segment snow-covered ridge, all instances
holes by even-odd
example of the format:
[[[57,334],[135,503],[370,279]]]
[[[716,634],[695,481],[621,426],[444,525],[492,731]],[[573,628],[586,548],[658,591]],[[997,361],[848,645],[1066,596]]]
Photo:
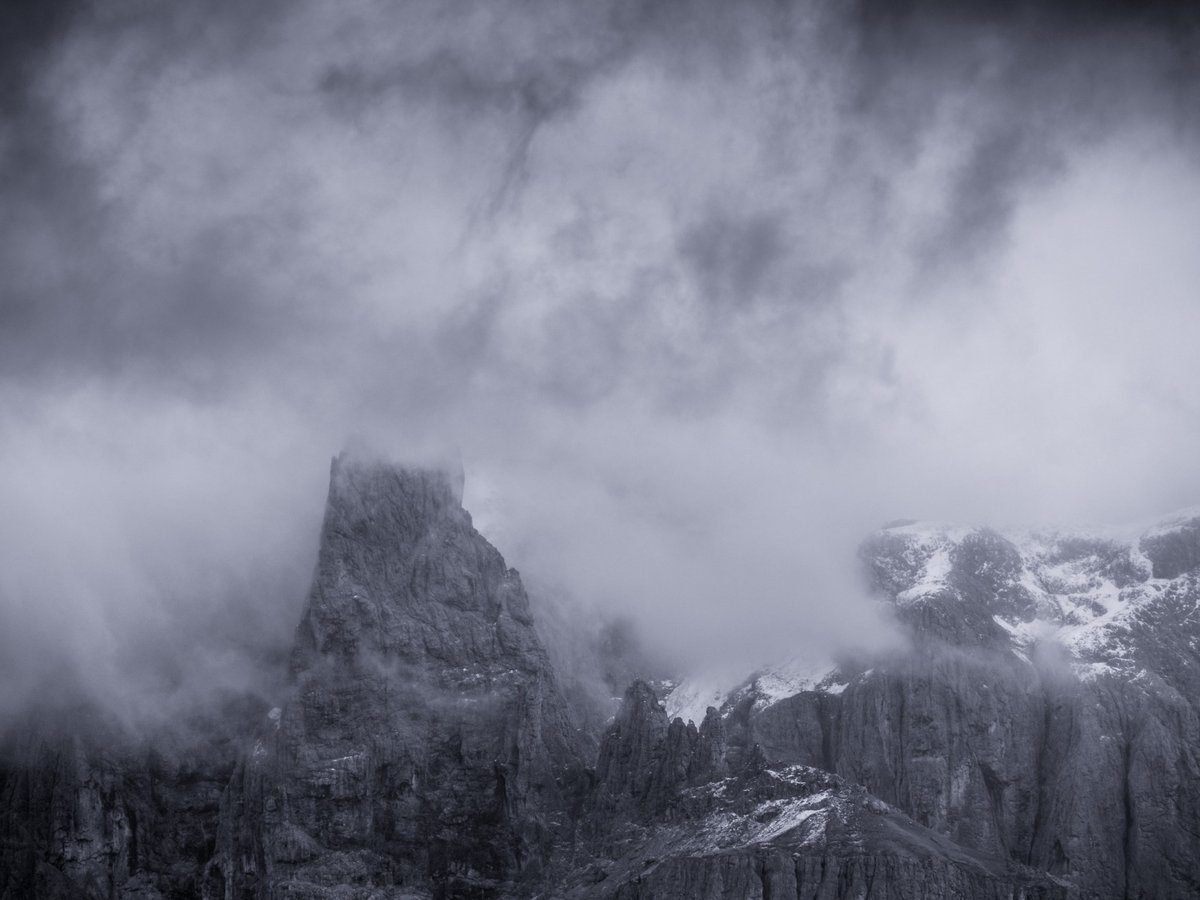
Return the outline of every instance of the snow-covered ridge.
[[[709,673],[702,673],[668,686],[668,692],[664,694],[662,702],[669,719],[682,718],[685,722],[692,721],[698,725],[704,720],[708,706],[720,709],[737,683],[737,678],[731,681],[729,675],[716,675]]]
[[[1094,677],[1098,666],[1119,666],[1131,655],[1124,643],[1137,614],[1158,601],[1173,582],[1188,577],[1200,559],[1200,507],[1192,507],[1155,521],[1125,526],[988,530],[933,522],[910,522],[881,530],[866,544],[865,555],[878,585],[901,608],[944,598],[987,603],[994,622],[1010,635],[1015,653],[1027,660],[1030,647],[1039,642],[1053,642],[1068,650],[1080,677]]]
[[[993,622],[1008,636],[1014,655],[1032,665],[1035,644],[1055,644],[1067,652],[1080,678],[1092,678],[1107,672],[1136,672],[1127,632],[1140,613],[1172,591],[1188,590],[1176,583],[1200,568],[1194,567],[1173,578],[1154,577],[1155,542],[1196,543],[1195,557],[1200,560],[1200,509],[1198,505],[1158,519],[1129,525],[990,529],[943,522],[905,522],[883,528],[864,544],[864,557],[880,589],[901,609],[932,601],[969,601],[986,604]],[[757,711],[803,692],[841,693],[850,683],[830,658],[817,654],[804,654],[760,668],[756,672],[703,672],[668,686],[663,702],[669,716],[701,723],[709,706],[725,712],[747,699]]]
[[[823,656],[803,654],[763,668],[748,676],[743,673],[701,674],[681,681],[665,695],[663,703],[669,717],[701,723],[709,705],[719,710],[748,698],[755,709],[760,710],[805,691],[817,691],[833,694],[841,693],[848,685],[833,661]]]

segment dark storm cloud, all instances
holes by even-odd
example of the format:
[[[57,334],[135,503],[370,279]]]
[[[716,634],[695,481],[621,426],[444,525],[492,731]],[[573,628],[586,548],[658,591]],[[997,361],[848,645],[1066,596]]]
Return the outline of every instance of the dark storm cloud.
[[[156,271],[144,271],[123,261],[121,248],[108,245],[102,227],[94,231],[83,225],[61,227],[57,224],[39,235],[26,233],[7,242],[5,257],[9,279],[0,320],[0,372],[11,381],[51,382],[63,378],[73,382],[92,377],[142,381],[149,386],[199,396],[222,391],[245,374],[247,366],[257,368],[264,353],[275,353],[295,328],[305,326],[303,312],[283,314],[269,299],[259,296],[255,285],[228,263],[228,248],[239,241],[238,229],[227,226],[194,236],[187,250]],[[38,218],[36,212],[24,220],[27,227]],[[87,217],[88,209],[74,214]]]
[[[33,7],[15,14],[6,84],[21,114],[6,162],[5,270],[10,273],[0,304],[3,367],[12,379],[128,377],[203,394],[228,389],[290,351],[294,339],[334,337],[325,314],[300,292],[285,297],[260,267],[302,252],[288,241],[318,210],[276,195],[260,206],[247,204],[187,228],[191,209],[181,197],[150,237],[164,242],[150,258],[117,234],[129,194],[108,197],[95,172],[106,163],[79,150],[68,130],[73,123],[42,109],[24,110],[27,95],[53,93],[38,65],[74,22],[102,48],[123,47],[130,58],[120,75],[126,118],[115,125],[135,131],[153,101],[161,71],[179,70],[177,78],[204,80],[228,67],[281,106],[299,96],[299,109],[276,124],[308,134],[349,116],[353,129],[370,131],[370,117],[393,114],[408,100],[432,109],[449,130],[479,114],[498,116],[500,147],[492,149],[505,178],[491,181],[469,202],[486,206],[506,192],[504,180],[519,177],[524,149],[538,125],[574,103],[584,82],[616,53],[613,34],[587,37],[546,58],[532,46],[511,57],[512,30],[498,14],[473,34],[430,7],[399,23],[395,55],[386,47],[365,63],[351,44],[328,64],[306,72],[312,83],[282,83],[277,60],[255,61],[255,51],[279,39],[278,8],[237,4],[176,4],[169,9],[131,2],[53,15]],[[220,147],[198,145],[201,195],[230,195],[273,160],[225,156]],[[354,38],[378,26],[370,9],[338,26]],[[545,29],[552,46],[582,23],[551,15]],[[287,165],[288,147],[263,148]],[[129,135],[117,134],[113,151],[120,154]],[[469,231],[470,221],[462,221],[455,239]],[[228,126],[233,133],[244,124],[231,118]],[[293,187],[303,192],[308,172]]]
[[[953,178],[950,188],[951,194],[946,216],[916,249],[919,256],[930,269],[961,265],[964,258],[970,259],[987,253],[1004,235],[1018,200],[1018,192],[1033,179],[1044,180],[1060,168],[1054,164],[1054,152],[1009,123],[995,134],[981,137]]]
[[[274,314],[270,302],[229,263],[245,245],[278,225],[267,211],[217,223],[177,246],[155,267],[138,265],[112,233],[120,215],[104,197],[98,173],[104,163],[81,151],[71,136],[71,124],[53,109],[53,87],[45,83],[45,67],[80,30],[94,29],[119,41],[124,34],[153,35],[155,50],[142,64],[158,63],[183,47],[194,53],[198,44],[225,44],[255,33],[261,16],[239,12],[235,25],[205,34],[184,4],[154,18],[134,4],[93,5],[81,3],[17,4],[6,8],[5,94],[17,98],[6,131],[0,181],[0,263],[6,275],[0,290],[0,372],[10,383],[130,377],[176,390],[207,392],[221,387],[253,353],[286,339],[290,320]],[[129,102],[138,102],[137,87],[151,75],[142,70]],[[221,177],[213,172],[211,189],[219,192]]]
[[[90,233],[84,216],[60,215],[71,208],[73,193],[87,189],[87,173],[62,156],[53,121],[44,108],[34,87],[39,67],[74,20],[81,4],[68,2],[8,3],[0,13],[0,232],[4,237],[0,260],[5,276],[0,291],[0,347],[7,362],[17,354],[17,336],[37,335],[46,308],[45,275],[31,258],[63,233],[79,238]]]
[[[22,2],[15,0],[0,11],[0,111],[6,118],[30,112],[34,104],[28,90],[32,72],[41,62],[48,48],[71,24],[74,16],[83,4],[74,0],[47,0],[43,2]]]
[[[717,213],[683,234],[679,251],[689,265],[695,269],[697,289],[716,303],[737,305],[754,301],[761,285],[772,277],[774,268],[784,255],[786,240],[781,216],[758,212],[745,220],[739,220]]]
[[[1168,32],[1194,27],[1200,23],[1194,4],[1172,0],[1033,0],[897,0],[859,0],[860,25],[867,31],[882,32],[912,31],[922,27],[950,22],[975,25],[1004,24],[1033,29],[1051,26],[1077,33],[1101,29],[1123,29],[1142,27]]]
[[[1045,183],[1062,173],[1064,145],[1098,139],[1107,131],[1143,119],[1165,121],[1190,143],[1200,139],[1200,10],[1192,3],[1070,0],[1046,3],[973,0],[966,2],[861,0],[854,22],[858,92],[854,101],[866,115],[881,122],[901,148],[912,148],[927,130],[938,105],[957,94],[983,102],[960,112],[973,123],[969,149],[948,202],[946,217],[927,238],[921,254],[936,269],[944,257],[983,251],[1003,236],[1020,190]]]
[[[434,109],[451,139],[476,140],[472,120],[493,120],[495,146],[478,151],[491,173],[465,201],[473,210],[488,209],[528,175],[528,149],[543,124],[574,115],[594,82],[643,59],[679,78],[735,78],[760,57],[788,78],[798,53],[812,51],[795,35],[815,13],[802,7],[616,4],[579,15],[519,3],[506,15],[428,11],[381,22],[379,10],[366,7],[336,24],[346,48],[301,71],[312,83],[279,85],[278,61],[252,62],[262,45],[286,40],[287,10],[182,4],[165,13],[142,3],[71,16],[39,14],[27,30],[41,36],[22,57],[22,95],[33,63],[63,30],[78,20],[133,50],[134,63],[123,85],[146,95],[179,58],[186,77],[233,68],[234,76],[265,85],[281,107],[294,92],[300,105],[279,123],[306,132],[348,115],[369,133],[371,117],[402,115],[406,102]],[[929,265],[981,251],[1002,237],[1018,195],[1030,179],[1053,177],[1062,151],[1048,132],[1067,121],[1094,122],[1102,99],[1123,104],[1122,91],[1142,98],[1188,66],[1187,15],[1106,5],[1082,7],[864,3],[847,21],[827,11],[816,15],[820,40],[836,50],[822,59],[845,85],[843,141],[856,142],[872,131],[903,161],[935,130],[938,105],[961,98],[964,144],[946,189],[945,210],[913,238],[912,251]],[[117,215],[93,183],[95,161],[76,157],[60,128],[42,135],[37,153],[44,173],[28,201],[11,203],[13,259],[7,270],[19,273],[4,294],[9,375],[59,368],[118,372],[135,362],[171,382],[198,380],[203,391],[258,365],[326,323],[315,299],[281,299],[261,284],[261,262],[298,252],[287,236],[319,209],[273,201],[206,222],[148,269],[124,260],[126,248],[109,240],[108,219]],[[832,296],[857,261],[812,245],[770,199],[739,196],[715,198],[717,212],[673,222],[680,262],[694,272],[694,290],[723,306],[796,306],[796,298]],[[592,335],[602,369],[625,357],[630,342],[613,340],[607,314],[587,312],[590,323],[554,327],[570,343],[573,331]],[[217,147],[201,190],[217,195],[240,189],[243,160],[222,157]],[[1123,58],[1142,58],[1142,41],[1177,48],[1139,76],[1144,86],[1121,85]],[[851,151],[831,161],[830,181],[855,184],[892,173],[874,172]],[[794,154],[805,150],[785,117],[783,138],[764,132],[758,153]],[[394,30],[375,53],[357,53],[354,41]],[[791,217],[824,214],[792,206]],[[1114,49],[1097,36],[1121,35]],[[1099,59],[1109,48],[1117,51],[1112,63]]]
[[[135,718],[163,705],[161,684],[256,683],[299,615],[330,455],[353,433],[399,456],[454,442],[464,447],[470,506],[510,560],[594,608],[633,615],[657,646],[737,644],[749,655],[882,633],[845,565],[862,530],[902,514],[976,518],[1128,516],[1196,500],[1194,411],[1178,388],[1200,376],[1187,336],[1194,331],[1198,212],[1196,18],[1182,7],[1109,4],[791,3],[153,3],[132,1],[7,12],[0,154],[0,502],[12,522],[0,532],[0,669],[26,698],[62,667],[88,673]],[[231,652],[230,621],[254,636]]]

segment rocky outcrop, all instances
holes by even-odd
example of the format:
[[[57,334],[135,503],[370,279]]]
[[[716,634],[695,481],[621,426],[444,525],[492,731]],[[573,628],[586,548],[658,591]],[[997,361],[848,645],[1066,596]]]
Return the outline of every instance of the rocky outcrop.
[[[877,535],[864,546],[864,560],[878,590],[893,604],[912,641],[907,651],[877,660],[836,692],[811,689],[755,710],[743,720],[740,741],[757,743],[772,762],[817,765],[860,785],[963,847],[1025,864],[1068,880],[1083,898],[1200,895],[1200,731],[1198,725],[1200,622],[1195,615],[1200,593],[1189,541],[1197,520],[1187,518],[1140,536],[1046,534],[1005,537],[993,532],[905,524]],[[731,722],[739,722],[733,703],[725,711]]]
[[[164,725],[137,736],[89,707],[39,712],[38,718],[11,732],[0,751],[0,897],[4,900],[107,900],[114,897],[154,900],[212,895],[217,886],[205,883],[206,865],[216,852],[220,804],[240,753],[243,737],[267,710],[248,698],[230,698],[210,714]]]
[[[603,833],[629,820],[650,821],[670,814],[681,790],[690,785],[704,784],[723,776],[727,769],[724,724],[717,710],[710,708],[700,728],[676,718],[669,722],[665,711],[652,690],[645,682],[637,681],[629,688],[619,711],[601,743],[596,770],[596,786],[591,795],[587,818],[590,831]]]
[[[90,707],[41,714],[0,739],[0,898],[199,898],[218,900],[572,897],[581,900],[788,898],[1107,898],[1200,896],[1200,516],[1188,514],[1134,533],[1028,534],[896,522],[867,541],[862,557],[871,582],[908,636],[908,646],[871,659],[765,667],[700,714],[712,691],[676,689],[699,723],[668,715],[649,683],[635,681],[599,742],[578,728],[537,634],[520,578],[473,526],[461,503],[461,472],[403,467],[345,456],[335,459],[315,576],[288,665],[288,689],[276,707],[246,697],[134,736]]]
[[[1021,865],[966,850],[837,776],[806,766],[768,766],[761,752],[746,752],[739,771],[727,776],[725,754],[714,769],[706,764],[720,744],[678,718],[668,725],[665,713],[646,684],[634,684],[602,746],[592,818],[610,827],[585,845],[591,862],[570,872],[558,889],[577,900],[648,900],[871,897],[876,898],[1068,898],[1069,886]],[[705,721],[711,738],[720,719],[711,708]]]
[[[1152,530],[1139,540],[1139,549],[1150,561],[1152,568],[1152,577],[1158,579],[1172,579],[1189,572],[1193,572],[1200,568],[1200,516],[1182,516],[1176,521]]]
[[[567,837],[583,770],[574,730],[533,625],[521,579],[475,529],[460,502],[459,476],[341,458],[335,459],[315,579],[292,659],[294,691],[234,776],[223,814],[221,851],[214,863],[228,897],[386,897],[426,890],[436,897],[496,897],[538,880],[555,843]]]

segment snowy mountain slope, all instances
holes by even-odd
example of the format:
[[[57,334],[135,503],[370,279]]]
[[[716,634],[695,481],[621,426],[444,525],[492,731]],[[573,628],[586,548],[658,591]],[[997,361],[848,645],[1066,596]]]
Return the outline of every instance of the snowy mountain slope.
[[[709,677],[674,684],[664,710],[650,684],[634,682],[598,747],[583,739],[534,624],[519,577],[471,525],[454,472],[412,470],[341,458],[334,465],[313,587],[290,661],[291,691],[277,709],[251,704],[195,744],[158,741],[122,749],[78,717],[59,735],[35,723],[0,758],[0,899],[201,896],[207,900],[287,896],[352,900],[423,897],[733,900],[758,897],[980,898],[1200,897],[1200,510],[1134,529],[1004,531],[913,523],[884,527],[862,545],[864,569],[909,640],[883,653],[850,662],[801,655],[747,674],[727,673],[716,659]]]
[[[1092,678],[1108,670],[1131,675],[1153,671],[1165,661],[1145,640],[1145,623],[1184,603],[1196,611],[1195,569],[1200,562],[1200,508],[1192,508],[1152,523],[1118,528],[1007,530],[972,529],[929,523],[912,523],[882,530],[865,544],[863,556],[876,587],[900,609],[953,600],[985,609],[1004,632],[1014,652],[1026,660],[1034,650],[1061,649],[1078,676]],[[1200,637],[1200,614],[1182,617],[1180,624],[1193,631],[1192,650]]]
[[[804,657],[765,667],[743,678],[686,678],[665,699],[669,714],[695,718],[708,704],[718,708],[726,724],[731,759],[759,752],[772,766],[809,765],[837,774],[971,851],[1025,863],[1070,881],[1083,897],[1200,895],[1200,856],[1191,837],[1200,829],[1200,511],[1191,508],[1153,522],[1118,528],[989,529],[937,523],[901,522],[881,529],[863,543],[860,554],[869,582],[908,636],[910,646],[848,665]]]
[[[1080,675],[1092,677],[1104,667],[1127,670],[1131,651],[1124,639],[1137,615],[1188,589],[1186,536],[1200,529],[1200,506],[1148,524],[1107,528],[995,530],[935,522],[907,522],[884,528],[866,542],[862,554],[873,585],[889,602],[904,610],[949,599],[984,607],[1007,636],[1015,653],[1027,661],[1033,645],[1063,647]],[[802,692],[841,693],[850,679],[831,658],[804,654],[764,665],[752,672],[731,673],[726,669],[695,673],[669,686],[663,701],[669,715],[700,723],[708,706],[726,710],[749,696],[757,711]]]
[[[663,701],[669,716],[698,723],[702,721],[709,706],[724,711],[741,702],[749,702],[756,711],[803,692],[814,691],[837,694],[844,690],[848,680],[831,659],[801,654],[775,664],[764,666],[749,675],[730,675],[697,674],[671,685]]]

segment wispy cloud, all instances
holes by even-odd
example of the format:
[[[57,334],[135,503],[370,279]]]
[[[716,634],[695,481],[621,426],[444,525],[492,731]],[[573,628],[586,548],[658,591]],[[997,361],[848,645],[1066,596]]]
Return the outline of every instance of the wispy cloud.
[[[1197,236],[1200,232],[1196,19],[1181,6],[1109,4],[657,3],[155,4],[132,1],[13,9],[0,78],[0,505],[8,513],[0,547],[0,628],[14,701],[65,667],[86,671],[101,688],[141,704],[128,663],[177,646],[178,683],[209,677],[235,619],[258,635],[223,672],[252,683],[271,648],[285,645],[303,599],[328,458],[353,433],[400,455],[455,441],[468,461],[468,498],[510,560],[589,603],[632,614],[664,645],[819,643],[874,629],[845,562],[864,528],[900,515],[977,519],[1124,518],[1197,501],[1197,405]]]

